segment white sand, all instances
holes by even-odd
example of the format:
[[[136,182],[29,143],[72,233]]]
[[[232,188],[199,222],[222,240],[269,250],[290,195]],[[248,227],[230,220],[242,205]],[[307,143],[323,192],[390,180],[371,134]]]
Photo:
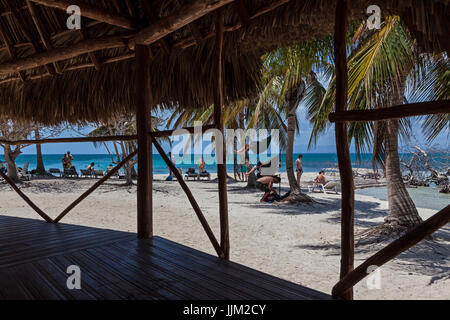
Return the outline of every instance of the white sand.
[[[330,294],[332,286],[339,280],[340,208],[340,195],[315,193],[311,196],[325,204],[312,206],[306,205],[269,204],[258,203],[262,193],[244,189],[245,183],[228,184],[231,251],[231,259],[236,262]],[[437,233],[434,242],[428,241],[408,251],[381,268],[381,290],[368,290],[365,279],[355,287],[355,299],[450,299],[450,229],[448,225]],[[154,230],[155,234],[215,255],[215,253],[184,193],[176,181],[166,183],[161,176],[155,176],[154,189]],[[123,187],[113,180],[96,191],[64,218],[62,222],[132,232],[136,232],[136,187]],[[70,180],[36,180],[25,184],[22,189],[39,206],[53,218],[91,184],[93,180],[78,181]],[[217,237],[219,237],[219,223],[217,183],[190,181],[189,185]],[[358,231],[379,224],[387,214],[387,202],[371,197],[356,195],[355,225]],[[6,185],[0,183],[0,213],[6,215],[33,218],[40,218],[21,198]],[[380,245],[356,247],[356,266],[380,249]],[[418,209],[424,220],[436,211],[427,209]],[[314,174],[305,174],[303,181],[311,180]]]

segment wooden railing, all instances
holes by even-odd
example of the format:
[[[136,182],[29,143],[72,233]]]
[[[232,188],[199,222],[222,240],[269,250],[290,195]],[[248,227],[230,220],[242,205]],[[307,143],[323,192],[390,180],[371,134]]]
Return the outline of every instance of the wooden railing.
[[[346,275],[333,287],[332,294],[333,298],[339,299],[350,289],[356,284],[368,275],[367,271],[370,266],[375,266],[379,267],[397,256],[403,252],[429,236],[434,232],[445,225],[450,222],[450,205],[449,205],[416,227],[369,258],[355,269]]]

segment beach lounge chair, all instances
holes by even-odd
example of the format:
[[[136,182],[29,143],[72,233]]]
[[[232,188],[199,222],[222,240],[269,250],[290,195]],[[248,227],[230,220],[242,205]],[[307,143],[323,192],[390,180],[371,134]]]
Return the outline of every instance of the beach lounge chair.
[[[205,170],[204,171],[198,174],[198,178],[196,179],[201,180],[201,178],[207,178],[209,181],[211,178],[210,173]]]
[[[322,184],[308,185],[308,188],[309,192],[313,192],[316,189],[320,190],[319,191],[324,193],[327,194],[327,191],[334,191],[337,195],[337,187],[339,186],[339,182],[335,181],[329,181],[324,185]]]
[[[115,177],[120,178],[120,174],[118,170],[116,173],[115,173],[110,177]],[[112,170],[114,169],[112,168],[106,170],[105,175],[107,174]]]
[[[80,177],[85,178],[89,178],[93,177],[93,175],[91,171],[86,169],[80,169],[81,174]]]
[[[62,177],[67,178],[78,178],[79,176],[75,168],[71,167],[73,168],[65,169],[64,170]]]
[[[104,176],[104,172],[101,170],[94,170],[94,174],[95,178],[102,177]]]
[[[60,169],[56,168],[50,168],[49,171],[50,174],[55,175],[59,175],[57,176],[61,177],[62,173]]]
[[[20,179],[24,179],[30,181],[31,179],[31,175],[28,171],[29,166],[29,162],[26,162],[21,170],[19,170],[19,177]]]
[[[185,174],[184,176],[185,180],[189,180],[189,178],[193,178],[195,179],[193,180],[198,179],[198,173],[195,172],[195,168],[188,168],[188,169]]]

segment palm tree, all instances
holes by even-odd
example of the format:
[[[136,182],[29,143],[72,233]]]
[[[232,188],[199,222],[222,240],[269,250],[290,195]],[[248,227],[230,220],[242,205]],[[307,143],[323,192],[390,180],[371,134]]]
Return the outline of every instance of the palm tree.
[[[279,111],[276,107],[276,100],[278,97],[275,93],[278,89],[274,79],[270,79],[272,82],[266,85],[257,99],[247,99],[234,102],[225,108],[224,113],[224,123],[226,129],[240,129],[244,130],[244,137],[234,140],[242,146],[246,143],[245,138],[249,129],[279,129],[281,134],[279,136],[279,145],[284,148],[286,144],[286,134],[287,128]],[[193,126],[196,122],[200,122],[204,125],[213,124],[213,104],[211,106],[199,109],[189,110],[174,110],[171,116],[166,123],[166,128],[177,128]],[[253,187],[256,180],[249,176],[248,187]],[[261,138],[262,142],[269,141],[265,144],[270,144],[270,137]],[[252,148],[259,144],[254,142],[251,148],[253,152],[257,151],[258,147]],[[238,148],[235,142],[233,148],[235,152]],[[237,156],[234,156],[234,163],[237,164]],[[235,164],[235,175],[237,175],[237,167]]]
[[[348,63],[349,82],[348,103],[348,109],[371,109],[403,104],[405,100],[405,92],[408,84],[408,80],[417,68],[420,58],[417,54],[416,44],[402,25],[397,16],[387,18],[380,30],[369,31],[363,23],[354,35],[352,43],[352,49]],[[383,163],[385,170],[388,192],[389,214],[380,230],[385,231],[400,231],[414,227],[422,221],[412,200],[409,195],[403,182],[398,152],[398,141],[399,135],[407,136],[410,128],[409,120],[391,120],[372,123],[352,123],[349,127],[349,138],[353,140],[358,155],[369,149],[373,142],[374,163]],[[327,120],[329,113],[333,110],[335,95],[335,84],[333,76],[326,92],[313,89],[308,90],[306,98],[309,117],[313,124],[313,131],[310,141],[310,145],[314,144],[319,134],[323,132],[328,126]]]
[[[307,84],[315,80],[315,75],[314,70],[318,68],[324,68],[331,56],[332,50],[332,43],[331,38],[326,38],[313,41],[309,41],[287,48],[281,48],[269,54],[264,57],[264,76],[269,79],[266,83],[279,83],[278,90],[274,92],[276,99],[270,99],[276,101],[277,107],[284,116],[287,121],[286,165],[287,175],[290,187],[291,194],[287,199],[288,201],[313,202],[312,198],[302,193],[301,189],[296,180],[293,169],[293,149],[295,133],[299,131],[299,122],[297,116],[297,108],[305,96]]]

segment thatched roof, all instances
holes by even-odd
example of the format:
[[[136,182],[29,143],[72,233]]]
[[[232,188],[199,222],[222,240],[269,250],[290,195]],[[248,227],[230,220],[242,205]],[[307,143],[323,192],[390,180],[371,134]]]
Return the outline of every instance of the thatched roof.
[[[106,120],[121,113],[134,111],[134,53],[129,44],[135,35],[158,21],[182,12],[181,8],[198,0],[86,0],[80,1],[0,0],[0,42],[0,112],[12,118],[37,121],[47,124],[69,121],[97,121]],[[225,89],[226,99],[230,101],[252,96],[257,92],[261,67],[260,56],[276,47],[327,35],[333,32],[335,0],[237,0],[223,7],[225,19],[224,51],[226,60]],[[195,108],[211,104],[213,100],[213,86],[214,11],[151,44],[152,58],[152,92],[154,105],[172,106],[176,105],[186,108]],[[351,4],[350,20],[361,21],[366,18],[366,9],[369,5],[378,4],[382,10],[382,14],[399,14],[424,50],[448,50],[450,29],[447,19],[450,12],[450,5],[447,0],[387,0],[383,1],[353,0]],[[66,24],[68,16],[64,10],[40,4],[46,2],[79,4],[83,12],[83,4],[89,3],[93,8],[113,14],[117,21],[125,20],[121,26],[113,25],[121,23],[101,22],[90,18],[82,17],[82,30],[68,30]],[[114,36],[116,40],[106,48],[81,54],[36,67],[46,53],[60,52],[95,41],[109,41]],[[151,7],[144,7],[142,3],[149,3]]]

